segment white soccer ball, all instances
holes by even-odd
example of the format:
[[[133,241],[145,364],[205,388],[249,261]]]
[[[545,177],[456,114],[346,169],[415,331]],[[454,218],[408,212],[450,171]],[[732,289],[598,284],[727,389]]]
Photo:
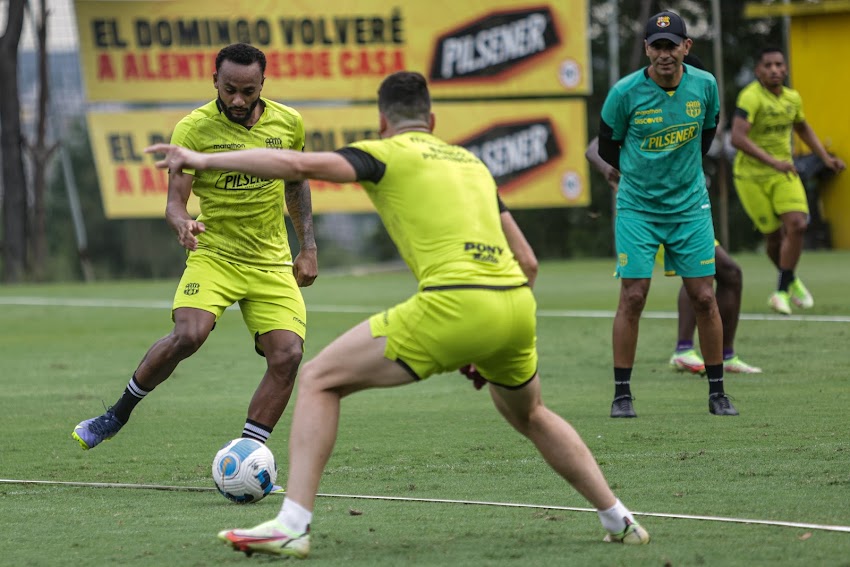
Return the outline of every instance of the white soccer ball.
[[[276,481],[277,471],[273,454],[263,443],[247,438],[239,438],[228,442],[218,451],[212,463],[212,476],[218,490],[225,498],[240,504],[257,502],[270,493]]]

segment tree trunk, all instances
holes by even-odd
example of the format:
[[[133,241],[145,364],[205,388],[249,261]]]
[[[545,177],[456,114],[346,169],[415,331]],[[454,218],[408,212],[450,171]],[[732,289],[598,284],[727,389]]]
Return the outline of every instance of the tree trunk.
[[[55,143],[48,147],[46,137],[48,114],[49,92],[47,37],[47,21],[49,13],[46,6],[46,0],[40,0],[40,18],[37,25],[39,77],[38,90],[37,132],[35,142],[28,146],[33,166],[33,181],[34,197],[32,219],[32,276],[37,281],[44,281],[46,273],[47,251],[46,208],[47,175],[49,162],[58,145]]]
[[[9,0],[6,31],[0,38],[0,122],[0,147],[2,153],[3,207],[3,280],[7,282],[19,282],[25,273],[26,261],[26,227],[27,209],[25,175],[22,154],[22,140],[18,86],[18,67],[17,63],[18,47],[23,25],[25,0]]]

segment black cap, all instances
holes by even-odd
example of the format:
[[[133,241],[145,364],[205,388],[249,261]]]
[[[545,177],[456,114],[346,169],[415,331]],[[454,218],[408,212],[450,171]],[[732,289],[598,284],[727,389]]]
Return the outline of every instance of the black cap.
[[[651,44],[660,39],[667,39],[678,45],[685,39],[687,39],[687,33],[685,23],[678,14],[670,11],[663,11],[651,17],[646,24],[646,30],[645,37],[647,44]]]

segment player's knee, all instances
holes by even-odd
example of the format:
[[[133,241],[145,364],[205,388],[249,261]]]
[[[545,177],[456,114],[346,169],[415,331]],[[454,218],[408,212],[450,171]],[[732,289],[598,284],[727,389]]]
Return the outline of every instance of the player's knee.
[[[303,354],[303,350],[300,344],[292,342],[286,344],[265,352],[268,366],[276,374],[287,376],[294,376],[302,360]]]
[[[743,274],[740,266],[733,262],[721,264],[717,264],[717,271],[715,278],[719,285],[729,288],[741,290],[743,285]]]
[[[785,224],[786,233],[794,235],[801,235],[805,233],[807,229],[807,218],[801,215],[792,218],[788,220]]]
[[[691,296],[691,303],[695,311],[699,313],[707,313],[716,308],[716,303],[714,291],[710,288],[700,290]]]
[[[628,313],[641,313],[645,307],[646,299],[646,294],[641,289],[633,288],[623,290],[621,297],[621,308]]]
[[[197,352],[206,340],[208,333],[200,331],[196,329],[176,329],[172,334],[172,345],[174,350],[181,358],[185,358]]]

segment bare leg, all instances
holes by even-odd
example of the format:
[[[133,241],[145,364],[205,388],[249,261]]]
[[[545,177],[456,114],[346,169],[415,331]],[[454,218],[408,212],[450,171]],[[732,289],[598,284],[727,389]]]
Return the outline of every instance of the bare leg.
[[[706,366],[722,364],[722,350],[723,334],[722,325],[714,293],[712,276],[696,278],[683,278],[683,282],[691,300],[696,316],[701,350]]]
[[[267,369],[251,400],[248,411],[248,418],[270,428],[274,427],[287,406],[292,393],[297,373],[303,354],[303,340],[294,332],[283,330],[277,330],[260,335],[258,339],[266,356]]]
[[[412,382],[414,378],[400,365],[383,357],[386,338],[372,338],[367,320],[336,339],[303,367],[294,411],[289,450],[289,472],[287,482],[287,497],[308,510],[313,510],[321,476],[333,449],[337,434],[341,397],[366,388],[397,386]]]
[[[135,377],[140,386],[146,390],[152,390],[168,378],[180,362],[195,353],[202,345],[209,335],[215,322],[215,315],[206,311],[193,308],[177,308],[173,313],[175,325],[171,333],[157,341],[146,353],[135,372]]]
[[[544,406],[541,399],[539,377],[536,377],[522,389],[511,390],[490,384],[490,393],[496,407],[509,423],[532,442],[550,466],[592,504],[598,509],[604,510],[614,506],[616,498],[610,489],[595,459],[579,435],[568,422]]]
[[[690,299],[684,286],[681,286],[679,292],[677,301],[678,321],[678,341],[693,341],[696,328],[696,317]]]
[[[615,316],[613,328],[613,349],[614,367],[619,368],[633,368],[636,352],[640,317],[644,308],[650,285],[651,280],[647,278],[643,279],[627,279],[621,279],[621,292],[617,312]]]
[[[807,228],[808,219],[806,214],[801,212],[789,212],[781,215],[783,223],[784,235],[780,249],[779,260],[779,268],[782,270],[795,270],[802,253],[804,236]]]
[[[783,229],[781,228],[771,233],[765,235],[766,252],[768,257],[775,266],[777,270],[781,269],[781,265],[780,254],[783,242]]]
[[[716,268],[716,289],[715,293],[717,305],[722,323],[723,335],[723,349],[734,350],[734,343],[739,320],[743,281],[742,271],[740,267],[721,246],[717,246],[715,250]]]

